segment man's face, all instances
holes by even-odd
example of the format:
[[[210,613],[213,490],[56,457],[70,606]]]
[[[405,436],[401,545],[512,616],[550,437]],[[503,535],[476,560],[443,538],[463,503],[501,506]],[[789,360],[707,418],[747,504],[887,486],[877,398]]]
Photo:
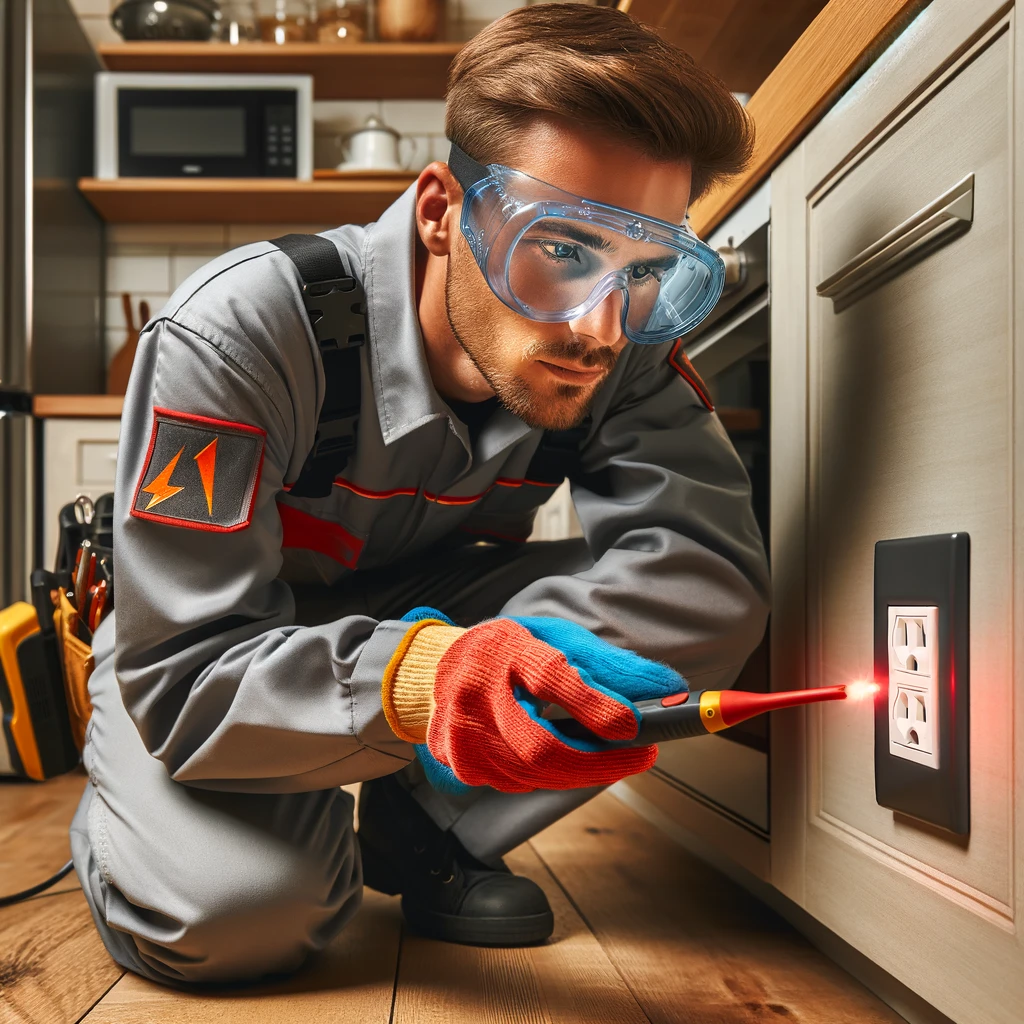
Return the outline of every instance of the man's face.
[[[560,430],[576,425],[583,419],[594,397],[629,341],[621,329],[622,294],[615,290],[586,315],[564,323],[543,323],[529,320],[510,309],[492,293],[457,225],[462,209],[453,209],[454,236],[446,270],[445,303],[449,326],[462,347],[504,406],[533,427]],[[689,197],[690,173],[687,165],[654,162],[618,142],[543,121],[524,134],[520,151],[504,163],[570,193],[674,223],[682,223]]]

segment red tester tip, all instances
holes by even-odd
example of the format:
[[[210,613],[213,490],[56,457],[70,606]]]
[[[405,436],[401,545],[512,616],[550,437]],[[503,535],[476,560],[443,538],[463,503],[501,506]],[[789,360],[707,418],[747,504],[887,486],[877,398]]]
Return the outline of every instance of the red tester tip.
[[[725,726],[731,726],[765,712],[817,702],[847,699],[846,685],[837,685],[812,689],[765,693],[755,693],[740,691],[724,690],[720,692],[719,707],[722,721]]]

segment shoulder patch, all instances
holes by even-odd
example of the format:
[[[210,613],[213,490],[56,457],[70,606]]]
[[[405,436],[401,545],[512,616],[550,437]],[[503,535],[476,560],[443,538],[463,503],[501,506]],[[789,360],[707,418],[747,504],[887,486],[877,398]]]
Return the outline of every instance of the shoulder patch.
[[[690,360],[683,349],[682,339],[677,339],[668,357],[668,363],[693,389],[701,401],[709,411],[714,411],[714,406],[709,392],[704,382],[693,366]]]
[[[132,503],[131,516],[193,529],[217,532],[232,532],[249,527],[263,463],[266,432],[257,427],[154,407],[153,427],[148,450]]]

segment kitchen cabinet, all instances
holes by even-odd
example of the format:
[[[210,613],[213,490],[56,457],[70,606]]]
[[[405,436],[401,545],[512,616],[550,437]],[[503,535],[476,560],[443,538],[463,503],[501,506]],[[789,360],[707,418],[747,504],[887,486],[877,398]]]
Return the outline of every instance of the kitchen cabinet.
[[[811,687],[871,676],[873,652],[873,559],[876,540],[963,531],[971,536],[971,833],[956,838],[875,803],[871,708],[814,706],[773,719],[771,882],[806,911],[954,1020],[972,1024],[1019,1024],[1024,998],[1024,950],[1017,921],[1024,905],[1024,821],[1013,809],[1021,804],[1024,751],[1024,631],[1018,606],[1024,591],[1024,488],[1016,468],[1024,442],[1019,235],[1024,223],[1022,153],[1013,113],[1024,97],[1015,62],[1024,34],[1011,4],[934,0],[772,175],[772,555],[775,589],[771,647],[773,676]]]

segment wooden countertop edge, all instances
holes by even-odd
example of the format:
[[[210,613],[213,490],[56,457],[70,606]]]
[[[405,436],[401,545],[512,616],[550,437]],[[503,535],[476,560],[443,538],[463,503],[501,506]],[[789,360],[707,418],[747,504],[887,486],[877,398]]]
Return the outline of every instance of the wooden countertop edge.
[[[756,130],[754,153],[749,168],[741,175],[721,185],[695,203],[690,210],[690,224],[699,236],[706,236],[762,182],[862,71],[874,60],[930,0],[830,0],[748,102],[747,111],[753,117]]]
[[[74,394],[64,395],[34,395],[33,400],[33,415],[40,418],[117,418],[121,416],[124,398],[120,395]]]

